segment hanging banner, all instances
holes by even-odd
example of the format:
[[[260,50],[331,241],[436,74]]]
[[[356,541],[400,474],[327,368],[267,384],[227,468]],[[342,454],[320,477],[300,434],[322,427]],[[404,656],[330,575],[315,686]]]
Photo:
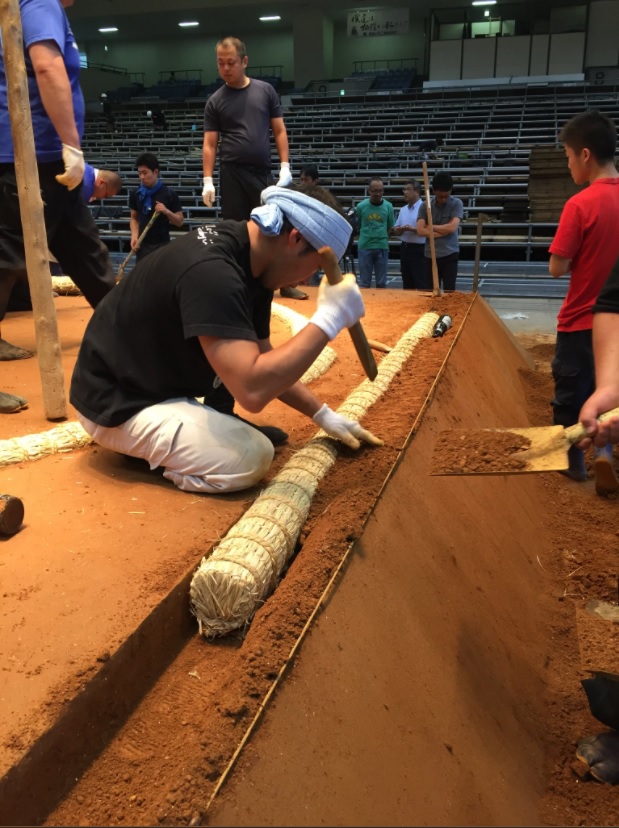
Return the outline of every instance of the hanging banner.
[[[397,34],[409,34],[409,8],[379,8],[377,9],[358,10],[347,13],[347,36],[352,37],[379,36]]]

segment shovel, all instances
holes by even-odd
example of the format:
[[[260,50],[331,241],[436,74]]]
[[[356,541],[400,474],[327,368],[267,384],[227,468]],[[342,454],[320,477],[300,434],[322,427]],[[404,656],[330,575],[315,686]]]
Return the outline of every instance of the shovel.
[[[432,475],[466,475],[515,474],[537,472],[560,471],[568,469],[568,449],[588,435],[580,422],[566,428],[562,426],[443,431],[438,435],[432,462]],[[619,407],[599,415],[598,421],[603,422],[614,417],[619,417]]]

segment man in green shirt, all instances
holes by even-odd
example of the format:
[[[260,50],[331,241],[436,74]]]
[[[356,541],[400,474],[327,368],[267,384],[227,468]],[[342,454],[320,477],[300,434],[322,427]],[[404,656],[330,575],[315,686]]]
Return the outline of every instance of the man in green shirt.
[[[370,288],[372,283],[372,272],[375,276],[376,288],[385,288],[387,283],[387,274],[389,247],[389,234],[395,223],[394,209],[392,203],[383,198],[384,190],[384,184],[381,178],[375,177],[370,180],[368,188],[368,197],[362,201],[356,206],[355,210],[359,223],[359,231],[358,250],[361,288]]]

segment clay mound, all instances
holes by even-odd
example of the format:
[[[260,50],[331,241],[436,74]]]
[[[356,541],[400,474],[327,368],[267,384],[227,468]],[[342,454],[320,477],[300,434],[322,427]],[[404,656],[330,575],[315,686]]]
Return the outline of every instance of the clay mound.
[[[424,312],[450,313],[455,323],[443,338],[427,340],[363,422],[387,442],[380,451],[343,452],[318,489],[295,555],[279,585],[242,633],[213,642],[198,638],[187,600],[189,579],[200,558],[248,508],[256,492],[228,498],[192,498],[135,464],[93,448],[2,473],[26,503],[26,529],[2,548],[3,573],[15,581],[5,599],[3,700],[10,700],[12,720],[4,719],[0,824],[240,825],[381,824],[418,824],[537,824],[546,807],[546,824],[604,823],[617,809],[611,791],[596,809],[586,786],[570,787],[570,738],[584,736],[591,720],[577,693],[580,664],[618,671],[612,660],[600,663],[606,639],[579,657],[570,603],[557,604],[556,594],[586,594],[608,599],[611,582],[584,539],[605,550],[614,574],[615,521],[588,483],[577,487],[584,505],[576,509],[572,483],[559,475],[442,477],[430,475],[436,436],[446,430],[549,424],[548,383],[483,298],[460,294],[433,298],[392,291],[367,292],[365,327],[368,337],[391,344]],[[313,390],[333,406],[364,377],[347,337],[336,340],[337,360]],[[272,474],[316,432],[307,422],[276,403],[261,422],[276,422],[291,433],[290,445],[277,455]],[[548,702],[547,692],[560,696],[561,705]]]
[[[545,581],[534,552],[548,544],[545,511],[552,508],[539,475],[488,477],[431,477],[433,451],[438,433],[446,429],[529,425],[526,397],[518,372],[531,364],[486,303],[477,301],[464,325],[421,424],[413,435],[354,547],[345,572],[316,621],[298,659],[225,788],[208,813],[208,825],[396,825],[417,824],[531,825],[539,823],[539,801],[544,789],[543,690],[548,633],[538,596]]]

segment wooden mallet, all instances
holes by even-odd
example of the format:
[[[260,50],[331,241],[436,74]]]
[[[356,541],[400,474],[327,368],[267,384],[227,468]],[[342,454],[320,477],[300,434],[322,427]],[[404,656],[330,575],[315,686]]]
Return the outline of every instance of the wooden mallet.
[[[0,535],[6,536],[15,535],[22,526],[24,515],[24,508],[23,501],[18,497],[7,494],[0,494]]]
[[[357,322],[348,329],[355,348],[365,372],[369,379],[373,381],[376,378],[378,371],[372,351],[360,322]],[[337,258],[331,247],[325,246],[318,250],[321,262],[321,266],[324,271],[328,281],[332,285],[338,284],[343,278]]]

